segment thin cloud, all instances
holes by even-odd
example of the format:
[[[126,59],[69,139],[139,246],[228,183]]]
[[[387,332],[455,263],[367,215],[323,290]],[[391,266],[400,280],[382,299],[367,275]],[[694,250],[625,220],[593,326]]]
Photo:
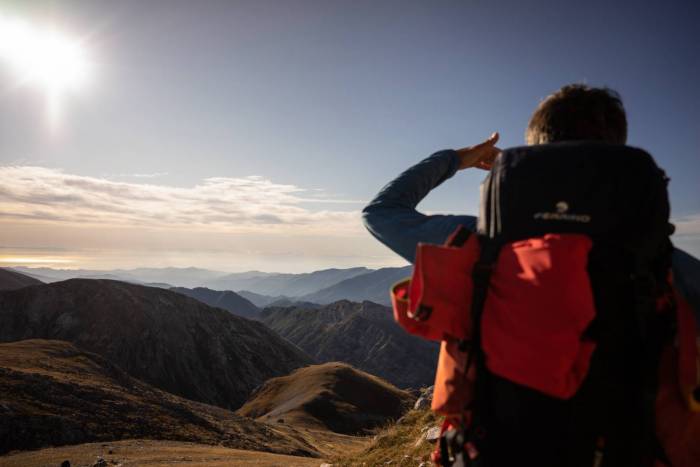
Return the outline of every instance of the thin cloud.
[[[153,173],[130,173],[110,174],[102,175],[108,179],[110,178],[128,178],[147,179],[163,177],[169,175],[169,172],[155,172]]]
[[[218,177],[208,178],[192,187],[183,188],[147,182],[127,182],[69,174],[57,169],[28,166],[2,166],[0,170],[0,177],[3,181],[0,191],[0,210],[2,219],[30,220],[79,224],[208,229],[237,232],[250,232],[296,234],[355,234],[362,231],[359,211],[312,210],[304,203],[354,203],[359,201],[342,201],[331,197],[309,198],[308,190],[289,184],[279,184],[260,176],[252,176],[241,178]]]
[[[700,213],[696,214],[693,214],[673,219],[673,222],[676,227],[676,235],[683,236],[700,236]]]

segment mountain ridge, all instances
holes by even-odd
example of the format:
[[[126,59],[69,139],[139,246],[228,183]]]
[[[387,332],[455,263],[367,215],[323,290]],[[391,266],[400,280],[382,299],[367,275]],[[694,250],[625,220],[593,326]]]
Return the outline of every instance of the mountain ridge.
[[[49,340],[24,340],[0,344],[0,392],[2,396],[0,407],[0,454],[19,449],[23,450],[96,441],[109,441],[130,438],[140,438],[187,441],[247,449],[310,456],[318,455],[313,447],[270,426],[243,417],[221,408],[192,401],[164,392],[130,376],[108,360],[96,354],[84,351],[65,341]]]
[[[55,339],[68,341],[87,351],[96,353],[115,363],[132,376],[158,388],[186,398],[228,408],[236,408],[244,402],[251,390],[270,378],[283,375],[314,362],[313,358],[259,322],[235,316],[224,310],[210,307],[192,298],[167,290],[108,280],[73,279],[61,282],[32,286],[12,291],[0,292],[0,343],[32,338]]]
[[[0,291],[7,290],[13,290],[29,286],[42,284],[43,282],[31,276],[29,276],[7,268],[0,268]]]
[[[308,428],[325,429],[344,434],[367,434],[375,427],[385,425],[387,421],[399,418],[412,404],[414,397],[383,380],[344,363],[332,362],[301,368],[286,376],[270,379],[260,388],[253,395],[236,413],[261,420]]]
[[[401,388],[428,386],[433,383],[438,351],[437,344],[408,334],[394,322],[392,310],[385,306],[367,301],[361,303],[343,300],[317,308],[294,307],[266,308],[261,311],[262,322],[310,354],[319,362],[344,362],[364,371],[382,378]]]
[[[383,268],[376,270],[344,280],[331,286],[297,298],[301,301],[306,301],[323,304],[329,304],[341,300],[361,301],[366,300],[385,305],[390,305],[390,289],[396,282],[411,276],[412,266],[393,268]]]
[[[179,287],[170,287],[169,290],[182,294],[200,301],[210,306],[220,308],[226,310],[235,315],[250,319],[259,319],[259,308],[250,301],[238,294],[230,290],[222,291],[218,291],[202,287],[191,288]]]

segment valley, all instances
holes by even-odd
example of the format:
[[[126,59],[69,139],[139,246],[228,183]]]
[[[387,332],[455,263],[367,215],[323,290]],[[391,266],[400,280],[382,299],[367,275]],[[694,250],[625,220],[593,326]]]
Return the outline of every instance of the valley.
[[[411,409],[419,387],[432,383],[428,360],[437,354],[421,340],[406,340],[387,307],[367,301],[359,303],[345,300],[325,305],[291,301],[260,309],[236,292],[201,288],[172,290],[109,279],[71,279],[46,283],[11,270],[0,298],[0,465],[44,466],[69,460],[72,465],[131,465],[320,465],[328,460],[347,466],[370,450],[376,458],[376,441]]]

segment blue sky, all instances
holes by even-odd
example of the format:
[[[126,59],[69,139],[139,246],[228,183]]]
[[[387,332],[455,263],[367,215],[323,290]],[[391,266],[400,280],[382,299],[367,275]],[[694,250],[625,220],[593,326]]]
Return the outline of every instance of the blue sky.
[[[39,90],[18,84],[11,71],[0,62],[0,168],[6,180],[25,180],[0,191],[0,207],[3,211],[0,255],[6,263],[54,261],[67,267],[200,266],[234,271],[252,268],[295,271],[337,266],[403,264],[362,230],[357,212],[392,176],[438,149],[474,145],[498,129],[503,147],[523,144],[524,127],[538,101],[565,83],[578,82],[612,87],[621,93],[629,116],[629,144],[649,150],[669,175],[674,219],[681,228],[675,242],[697,256],[700,252],[700,202],[697,175],[700,171],[700,34],[695,24],[700,12],[698,2],[661,2],[335,1],[94,1],[0,2],[0,14],[20,17],[39,28],[55,26],[82,41],[93,70],[87,87],[62,98],[60,125],[50,130],[45,117],[45,97]],[[420,207],[428,211],[476,213],[480,172],[460,174],[438,189]]]

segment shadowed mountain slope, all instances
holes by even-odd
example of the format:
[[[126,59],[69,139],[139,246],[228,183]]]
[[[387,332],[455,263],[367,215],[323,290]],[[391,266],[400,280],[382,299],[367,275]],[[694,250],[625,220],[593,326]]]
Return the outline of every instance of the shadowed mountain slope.
[[[12,290],[34,285],[43,284],[40,280],[13,270],[4,268],[0,268],[0,291],[7,290]]]
[[[287,297],[279,296],[272,296],[259,294],[245,290],[240,290],[236,292],[236,293],[249,301],[259,308],[263,308],[276,301],[281,300],[288,299]]]
[[[409,394],[376,377],[341,363],[335,362],[303,368],[295,371],[291,375],[272,379],[265,383],[237,413],[262,420],[282,422],[288,425],[325,429],[344,434],[360,434],[398,418],[409,408],[414,398]]]
[[[289,297],[297,297],[314,292],[355,276],[367,273],[369,269],[362,267],[345,269],[329,269],[299,274],[269,273],[261,273],[257,277],[251,273],[234,273],[207,282],[205,286],[218,290],[233,290],[237,291],[244,290],[264,295],[276,296],[283,295]]]
[[[399,268],[384,268],[347,279],[331,286],[300,297],[297,300],[325,304],[341,300],[361,301],[366,300],[386,305],[390,304],[389,289],[397,282],[410,276],[412,270],[411,266]]]
[[[63,341],[25,340],[0,345],[0,454],[13,450],[36,449],[40,447],[134,438],[161,439],[216,444],[231,447],[301,455],[315,455],[315,451],[307,444],[292,438],[267,425],[244,418],[224,409],[188,400],[166,393],[129,376],[116,366],[98,355],[81,351],[71,344]]]
[[[218,291],[200,287],[192,289],[181,287],[174,287],[169,289],[171,290],[193,298],[213,307],[217,307],[228,311],[235,315],[251,319],[259,319],[259,308],[243,297],[231,291]]]
[[[425,386],[433,384],[438,352],[437,344],[409,335],[394,322],[391,310],[387,307],[366,301],[359,303],[344,300],[317,309],[300,307],[282,308],[266,308],[261,313],[262,321],[278,333],[303,349],[321,362],[342,361],[362,370],[385,379],[401,388]]]
[[[237,408],[246,400],[251,390],[272,377],[286,374],[313,361],[309,356],[260,323],[235,316],[226,311],[208,306],[194,299],[167,290],[107,280],[72,279],[67,281],[0,292],[0,343],[32,338],[57,339],[72,342],[81,348],[101,355],[119,366],[132,376],[174,394],[227,408]]]
[[[674,277],[674,283],[684,297],[694,308],[696,312],[696,318],[700,321],[700,296],[698,284],[700,284],[700,260],[681,250],[675,249],[673,253]]]
[[[321,308],[323,305],[306,301],[297,301],[292,299],[286,298],[282,298],[277,300],[266,306],[273,307],[289,307],[310,308],[314,309],[317,308]]]

